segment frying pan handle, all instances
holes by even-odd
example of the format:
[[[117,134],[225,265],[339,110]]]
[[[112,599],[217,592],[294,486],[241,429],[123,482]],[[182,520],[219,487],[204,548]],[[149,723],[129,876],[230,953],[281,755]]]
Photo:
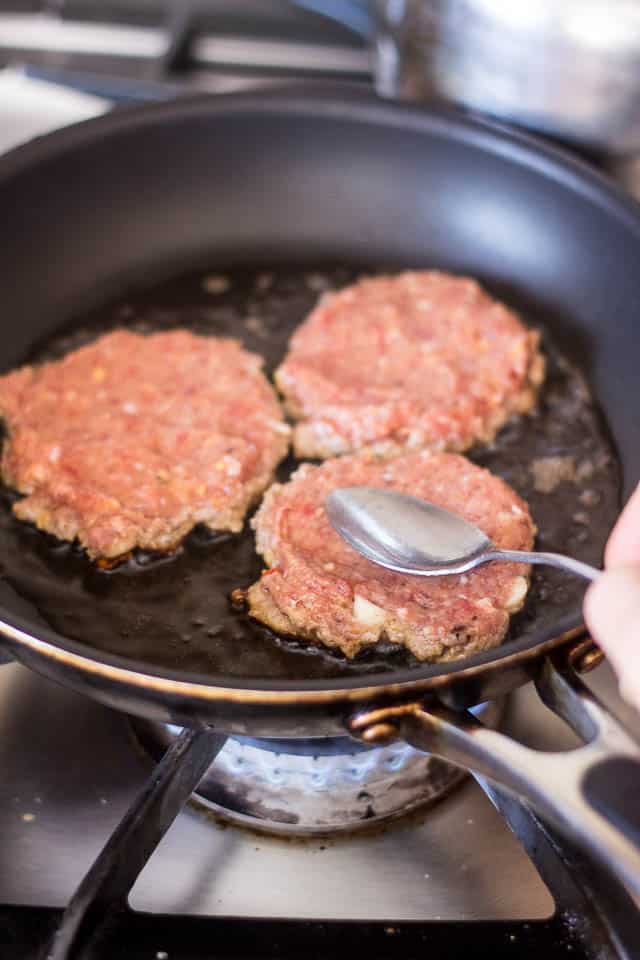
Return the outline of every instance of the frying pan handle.
[[[597,859],[622,881],[629,891],[640,897],[640,747],[585,687],[569,666],[547,660],[537,683],[539,693],[546,704],[572,727],[585,742],[584,746],[564,752],[543,752],[524,746],[503,733],[484,727],[471,713],[454,711],[442,706],[426,708],[421,702],[360,713],[351,721],[350,732],[369,743],[384,742],[400,737],[418,749],[434,753],[461,766],[474,770],[520,797]]]

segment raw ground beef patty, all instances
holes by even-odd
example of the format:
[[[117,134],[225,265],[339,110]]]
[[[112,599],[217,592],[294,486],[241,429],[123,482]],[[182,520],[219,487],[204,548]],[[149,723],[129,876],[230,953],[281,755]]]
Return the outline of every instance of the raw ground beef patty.
[[[517,564],[491,563],[466,574],[427,579],[393,573],[363,558],[332,529],[324,508],[325,498],[336,488],[354,485],[384,487],[412,494],[457,512],[483,529],[499,548],[531,549],[536,531],[526,504],[505,482],[459,455],[423,451],[384,461],[366,452],[334,459],[319,466],[302,465],[287,484],[271,486],[252,523],[256,532],[257,548],[270,568],[247,591],[251,615],[281,633],[293,635],[342,650],[349,657],[383,639],[407,647],[416,658],[426,661],[450,661],[499,644],[505,635],[510,615],[522,606],[528,588],[528,568]]]
[[[474,280],[432,271],[408,271],[397,275],[366,278],[338,292],[326,294],[291,339],[288,355],[276,373],[276,382],[285,398],[287,410],[298,422],[294,431],[294,449],[298,457],[323,458],[368,447],[384,454],[422,448],[464,450],[476,440],[490,441],[511,414],[526,412],[534,405],[536,389],[544,377],[544,361],[538,350],[539,333],[526,329],[514,313],[488,296]]]
[[[8,431],[1,466],[4,482],[27,496],[13,504],[15,515],[64,540],[78,539],[92,558],[115,558],[137,547],[164,550],[172,547],[198,522],[217,530],[240,530],[248,507],[271,481],[275,467],[287,452],[289,428],[284,424],[276,395],[261,371],[262,361],[232,340],[197,336],[182,330],[144,336],[118,329],[52,363],[24,367],[0,378],[0,412]]]

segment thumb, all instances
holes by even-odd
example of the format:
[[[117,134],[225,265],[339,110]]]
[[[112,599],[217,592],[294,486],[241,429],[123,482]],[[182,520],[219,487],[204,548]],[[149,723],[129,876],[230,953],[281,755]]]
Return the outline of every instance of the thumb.
[[[617,675],[622,696],[636,708],[640,710],[640,567],[618,567],[605,571],[590,587],[585,597],[584,612],[586,623],[594,637],[604,650]]]
[[[631,496],[617,522],[609,538],[605,554],[605,567],[640,566],[640,484]]]

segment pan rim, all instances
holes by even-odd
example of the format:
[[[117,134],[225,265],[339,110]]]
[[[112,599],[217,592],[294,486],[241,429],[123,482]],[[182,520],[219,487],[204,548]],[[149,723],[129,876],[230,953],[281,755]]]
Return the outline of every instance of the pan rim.
[[[227,95],[205,95],[159,104],[136,106],[68,127],[15,148],[0,159],[0,186],[34,166],[101,139],[145,126],[193,117],[208,119],[232,114],[238,116],[301,115],[309,118],[357,122],[387,128],[397,126],[455,141],[511,161],[537,173],[582,196],[606,210],[640,240],[640,205],[604,176],[570,154],[503,125],[470,117],[452,109],[420,107],[383,101],[356,87],[349,94],[343,86],[309,83]],[[507,661],[522,662],[558,645],[582,628],[581,610],[571,609],[557,624],[532,638],[527,636],[460,661],[350,677],[293,681],[232,678],[170,670],[100,651],[65,637],[42,625],[35,631],[32,624],[12,614],[0,605],[0,630],[19,659],[21,648],[85,673],[101,675],[113,682],[201,700],[240,700],[244,702],[287,703],[292,701],[312,703],[333,701],[350,694],[353,699],[371,699],[382,693],[395,695],[415,693],[447,683],[450,677],[463,678],[495,670]]]
[[[41,160],[54,158],[77,146],[174,118],[198,116],[210,119],[227,114],[296,115],[398,127],[437,134],[525,164],[528,168],[551,176],[554,180],[610,210],[640,237],[640,202],[609,177],[567,149],[491,119],[468,114],[459,109],[439,105],[421,106],[405,102],[385,100],[355,85],[338,85],[306,80],[294,86],[284,83],[264,90],[221,94],[200,94],[166,102],[136,105],[72,124],[19,145],[0,156],[0,185],[17,173],[23,173]]]
[[[117,684],[180,699],[198,700],[202,703],[221,702],[271,705],[316,705],[347,700],[370,702],[381,696],[396,698],[419,695],[447,686],[451,679],[467,681],[478,675],[483,677],[508,665],[520,666],[583,634],[585,627],[581,616],[571,613],[533,640],[526,637],[457,661],[439,664],[429,664],[408,670],[372,674],[370,680],[364,676],[296,681],[246,679],[229,677],[220,679],[186,671],[169,670],[101,651],[97,657],[95,649],[64,637],[45,626],[39,629],[41,636],[35,636],[24,618],[11,615],[0,604],[0,632],[19,661],[21,650],[26,650],[66,668]]]

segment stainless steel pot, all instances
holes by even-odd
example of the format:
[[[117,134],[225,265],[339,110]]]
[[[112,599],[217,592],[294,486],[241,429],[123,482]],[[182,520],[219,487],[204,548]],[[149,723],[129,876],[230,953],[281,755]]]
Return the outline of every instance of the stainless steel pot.
[[[376,76],[378,92],[385,96],[449,102],[591,149],[619,154],[640,150],[640,1],[631,0],[514,0],[381,0],[377,3]]]

